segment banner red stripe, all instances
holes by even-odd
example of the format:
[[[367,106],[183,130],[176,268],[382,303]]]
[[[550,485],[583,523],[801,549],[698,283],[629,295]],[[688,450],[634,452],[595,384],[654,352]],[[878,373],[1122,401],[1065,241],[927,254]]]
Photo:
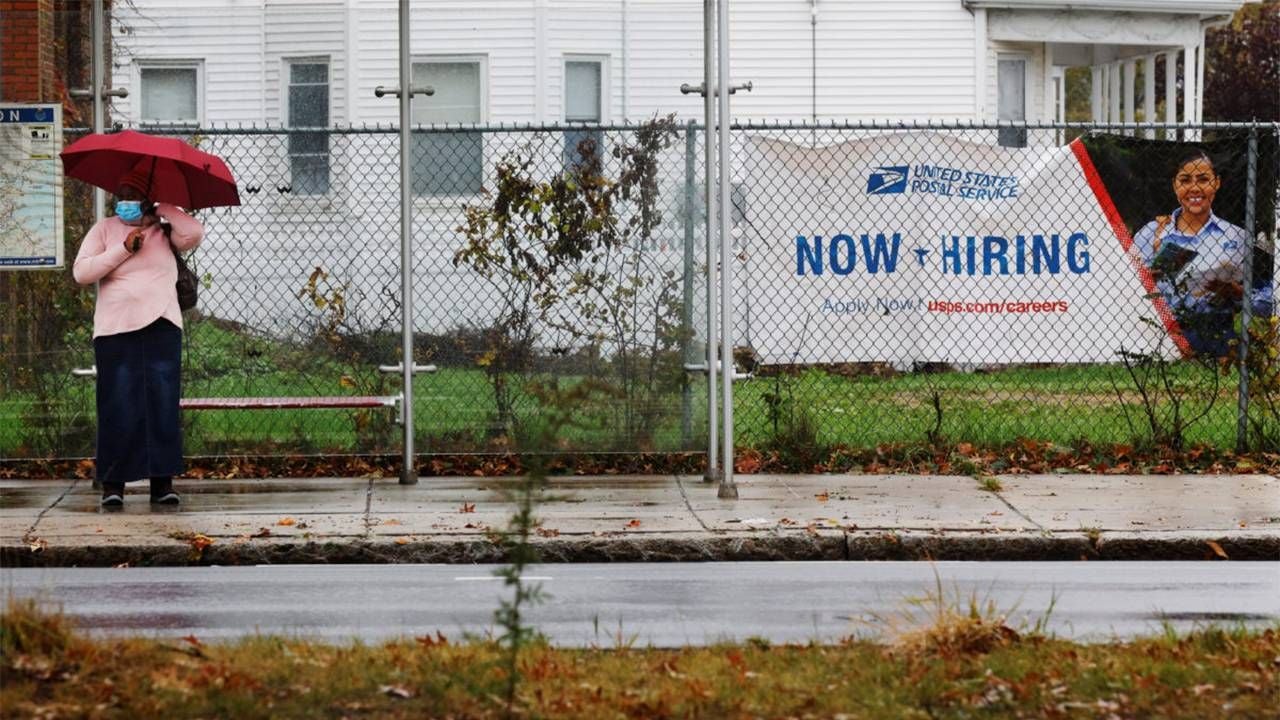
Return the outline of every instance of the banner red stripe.
[[[1078,137],[1069,144],[1079,162],[1085,176],[1125,253],[1128,257],[1143,284],[1164,327],[1184,358],[1192,357],[1191,347],[1163,296],[1157,289],[1155,281],[1147,267],[1131,251],[1133,240],[1109,193],[1102,181],[1083,143]]]

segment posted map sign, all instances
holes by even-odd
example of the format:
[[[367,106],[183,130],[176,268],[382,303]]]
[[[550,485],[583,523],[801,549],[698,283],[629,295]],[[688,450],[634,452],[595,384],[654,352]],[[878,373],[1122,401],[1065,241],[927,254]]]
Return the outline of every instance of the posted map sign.
[[[1040,148],[1004,148],[933,133],[891,133],[829,146],[799,145],[766,135],[750,139],[740,163],[749,227],[738,231],[744,261],[742,297],[750,317],[749,341],[763,362],[789,364],[857,362],[1054,363],[1115,362],[1123,351],[1185,355],[1188,344],[1122,223],[1082,144]]]
[[[62,169],[58,154],[62,148],[61,107],[55,104],[37,105],[0,104],[0,270],[54,268],[63,266],[63,204]]]

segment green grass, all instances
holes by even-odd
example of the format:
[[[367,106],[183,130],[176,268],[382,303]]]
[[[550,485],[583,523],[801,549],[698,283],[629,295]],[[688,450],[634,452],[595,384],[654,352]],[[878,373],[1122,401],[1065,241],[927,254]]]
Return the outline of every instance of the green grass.
[[[771,645],[766,641],[701,648],[651,649],[634,647],[621,637],[600,637],[600,647],[580,650],[535,645],[520,653],[517,705],[509,709],[501,699],[505,679],[500,648],[489,642],[454,643],[438,634],[378,644],[333,645],[296,638],[258,636],[226,643],[206,643],[199,639],[91,639],[77,632],[64,617],[38,612],[30,603],[10,603],[0,618],[0,705],[13,717],[192,718],[438,717],[623,718],[853,717],[880,720],[911,718],[1194,718],[1198,720],[1275,718],[1280,631],[1208,628],[1189,634],[1085,645],[1008,628],[1000,618],[954,610],[925,627],[906,630],[882,643],[852,639],[835,645]]]
[[[1022,367],[975,373],[902,374],[890,377],[845,376],[814,370],[782,378],[758,377],[735,385],[735,428],[738,445],[762,447],[775,438],[774,416],[809,414],[821,443],[871,448],[884,443],[924,443],[936,420],[932,397],[936,392],[942,407],[941,435],[946,441],[998,447],[1024,437],[1066,445],[1081,440],[1102,445],[1133,442],[1150,435],[1139,400],[1123,366],[1090,365],[1040,368]],[[397,377],[377,374],[374,361],[342,364],[312,349],[244,335],[211,322],[193,322],[188,329],[184,395],[188,397],[316,396],[397,393]],[[390,422],[391,411],[312,410],[188,411],[187,449],[190,455],[272,450],[295,453],[374,452],[395,447],[399,429]],[[505,451],[512,448],[494,422],[493,391],[481,367],[443,367],[437,374],[419,376],[415,382],[415,418],[419,448],[426,451]],[[90,454],[92,446],[93,393],[91,380],[64,378],[44,408],[30,392],[12,392],[0,399],[0,457]],[[659,397],[651,410],[657,419],[646,437],[630,437],[621,429],[621,400],[602,402],[581,411],[581,426],[565,429],[562,443],[575,449],[604,451],[697,449],[701,447],[706,407],[704,387],[695,385],[689,396],[691,437],[682,435],[682,398],[677,390]],[[1208,416],[1187,430],[1187,443],[1232,447],[1236,438],[1235,376],[1219,377],[1217,401]],[[537,399],[517,391],[516,415],[531,437],[541,421]],[[1188,363],[1173,366],[1174,381],[1208,389],[1211,375]],[[578,376],[557,378],[562,385],[580,381]],[[1191,411],[1204,407],[1204,398],[1188,404]],[[396,356],[395,348],[387,347],[383,361]],[[786,398],[779,414],[777,405],[772,396]],[[1124,404],[1117,397],[1116,386],[1125,392]]]

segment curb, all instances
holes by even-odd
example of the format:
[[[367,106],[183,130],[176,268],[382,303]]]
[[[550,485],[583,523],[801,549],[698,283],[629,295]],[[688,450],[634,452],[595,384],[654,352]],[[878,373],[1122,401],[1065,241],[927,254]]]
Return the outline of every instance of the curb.
[[[1015,534],[891,532],[858,531],[846,533],[784,533],[728,535],[679,534],[658,536],[537,538],[533,541],[543,563],[792,561],[948,560],[953,561],[1158,561],[1226,559],[1244,561],[1280,561],[1280,534],[1148,533],[1105,533],[1101,535],[1019,533]],[[141,544],[48,546],[37,550],[9,541],[0,546],[0,567],[137,567],[284,564],[473,564],[506,562],[504,548],[479,536],[473,539],[383,539],[345,538],[298,540],[271,538],[250,542],[227,542],[219,538],[202,549],[174,540]]]

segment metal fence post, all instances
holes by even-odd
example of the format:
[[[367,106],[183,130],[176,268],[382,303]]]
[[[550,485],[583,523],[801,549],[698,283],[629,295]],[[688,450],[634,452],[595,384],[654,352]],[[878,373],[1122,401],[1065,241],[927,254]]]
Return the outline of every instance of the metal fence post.
[[[415,366],[413,350],[412,225],[412,212],[410,140],[411,106],[412,99],[409,24],[409,0],[399,0],[399,39],[400,199],[401,267],[402,359],[403,464],[399,484],[416,484],[418,480],[415,463],[413,386]]]
[[[694,206],[696,195],[696,121],[691,120],[686,124],[685,141],[685,185],[683,221],[683,250],[681,340],[681,364],[691,364],[690,350],[692,345],[694,248]],[[692,386],[688,372],[682,372],[681,421],[682,444],[687,448],[692,439]]]
[[[1248,448],[1249,379],[1248,360],[1250,338],[1249,331],[1252,320],[1252,310],[1250,292],[1253,282],[1253,265],[1255,249],[1257,162],[1258,147],[1256,126],[1249,129],[1246,192],[1245,227],[1247,240],[1242,269],[1242,301],[1238,359],[1239,363],[1238,415],[1237,420],[1237,452],[1246,452]]]
[[[712,482],[719,479],[717,429],[718,425],[717,410],[717,334],[716,272],[717,264],[715,252],[716,222],[715,168],[716,164],[716,79],[715,74],[716,0],[704,0],[704,78],[703,85],[705,125],[704,129],[705,225],[707,327],[706,360],[708,416],[708,448],[704,482]]]
[[[718,62],[719,182],[719,229],[721,273],[721,342],[723,442],[721,478],[717,494],[720,499],[736,499],[738,494],[734,473],[733,383],[735,372],[733,353],[733,240],[731,234],[731,184],[730,109],[729,0],[719,0],[717,21],[718,37]]]

